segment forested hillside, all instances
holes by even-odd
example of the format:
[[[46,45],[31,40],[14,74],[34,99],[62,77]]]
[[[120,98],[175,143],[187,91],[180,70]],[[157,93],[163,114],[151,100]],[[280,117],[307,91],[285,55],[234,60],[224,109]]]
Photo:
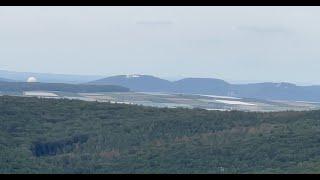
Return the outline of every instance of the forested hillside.
[[[97,85],[79,84],[75,84],[53,83],[37,83],[17,82],[0,82],[0,91],[7,92],[11,92],[32,91],[58,91],[69,92],[80,93],[101,92],[128,92],[129,90],[128,88],[114,85]]]
[[[320,111],[295,112],[256,113],[233,111],[229,112],[183,109],[154,108],[130,105],[89,102],[73,100],[44,99],[0,96],[0,173],[320,173]]]

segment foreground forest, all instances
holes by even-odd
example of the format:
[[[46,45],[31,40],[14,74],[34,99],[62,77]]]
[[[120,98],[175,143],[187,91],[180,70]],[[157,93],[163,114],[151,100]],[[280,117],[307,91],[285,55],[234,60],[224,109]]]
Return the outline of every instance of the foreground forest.
[[[288,112],[259,113],[234,111],[229,112],[211,111],[199,109],[176,109],[144,107],[135,105],[114,104],[71,100],[43,99],[18,97],[0,96],[0,173],[320,173],[320,111]]]

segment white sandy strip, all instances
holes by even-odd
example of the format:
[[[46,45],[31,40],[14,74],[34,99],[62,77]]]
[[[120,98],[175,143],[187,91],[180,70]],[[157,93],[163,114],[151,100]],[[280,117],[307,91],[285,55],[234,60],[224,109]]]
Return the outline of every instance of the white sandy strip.
[[[255,106],[255,104],[249,103],[238,101],[224,100],[216,100],[217,102],[226,103],[224,104],[238,105],[242,105]]]
[[[26,96],[34,96],[49,97],[58,97],[58,95],[50,92],[36,91],[25,91],[23,94]]]
[[[210,95],[196,94],[194,95],[197,95],[207,97],[219,98],[226,99],[243,99],[241,98],[227,96],[224,96]]]

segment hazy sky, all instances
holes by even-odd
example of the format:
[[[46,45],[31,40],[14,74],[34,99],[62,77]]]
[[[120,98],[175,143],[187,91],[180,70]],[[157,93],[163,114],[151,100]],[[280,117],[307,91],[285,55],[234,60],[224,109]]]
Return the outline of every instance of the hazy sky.
[[[124,74],[149,74],[162,77],[209,77],[243,81],[282,81],[304,83],[320,84],[320,7],[0,7],[0,69],[5,70],[58,73],[75,74],[109,75]]]

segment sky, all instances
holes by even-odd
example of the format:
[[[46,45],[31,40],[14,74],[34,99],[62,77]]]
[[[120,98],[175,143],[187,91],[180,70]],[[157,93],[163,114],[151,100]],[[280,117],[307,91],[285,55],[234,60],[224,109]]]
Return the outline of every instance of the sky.
[[[290,82],[300,84],[320,84],[320,7],[227,7],[146,7],[119,7],[111,6],[109,7],[0,7],[0,70],[69,74],[97,75],[146,74],[171,79],[186,77],[203,77],[218,78],[234,82],[258,82],[262,81],[283,82]]]

